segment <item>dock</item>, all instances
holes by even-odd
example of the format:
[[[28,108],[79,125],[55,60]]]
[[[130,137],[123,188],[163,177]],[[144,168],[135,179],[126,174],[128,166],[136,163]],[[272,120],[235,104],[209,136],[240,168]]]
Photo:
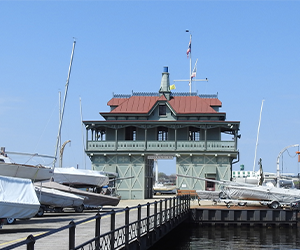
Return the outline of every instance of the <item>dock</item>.
[[[242,225],[253,226],[257,225],[264,226],[283,226],[294,227],[298,226],[299,220],[299,211],[288,209],[277,209],[275,210],[259,206],[247,207],[232,206],[229,208],[225,205],[216,204],[211,201],[200,201],[196,199],[185,199],[184,197],[168,196],[157,196],[153,199],[141,200],[122,200],[117,207],[105,207],[101,211],[91,210],[87,210],[80,214],[70,210],[63,213],[45,213],[44,217],[36,217],[26,221],[21,220],[17,220],[16,224],[6,225],[0,231],[0,249],[45,249],[43,250],[53,249],[147,249],[160,240],[173,229],[182,223],[197,223],[200,227],[203,225],[222,225],[226,226],[233,225],[238,226]]]

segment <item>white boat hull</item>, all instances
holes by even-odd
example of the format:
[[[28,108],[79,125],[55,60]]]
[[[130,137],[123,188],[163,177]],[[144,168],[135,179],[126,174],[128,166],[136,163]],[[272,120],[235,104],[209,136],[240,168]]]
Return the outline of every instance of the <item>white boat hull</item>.
[[[6,163],[0,162],[0,175],[5,176],[21,178],[30,179],[34,181],[36,181],[49,180],[53,175],[53,169],[49,167],[41,166],[26,165],[13,163]]]
[[[68,207],[78,207],[82,205],[83,205],[84,197],[61,191],[49,188],[35,186],[35,190],[39,200],[42,205],[47,205],[53,207],[57,207],[61,208]]]
[[[120,200],[118,197],[115,197],[107,195],[85,191],[75,188],[70,187],[51,181],[45,181],[40,183],[36,183],[36,186],[41,186],[49,188],[53,188],[61,191],[70,193],[84,197],[84,206],[94,207],[98,207],[107,205],[114,206],[118,205],[118,204]]]
[[[177,194],[177,190],[176,186],[154,186],[153,188],[153,192],[155,193],[166,194]]]

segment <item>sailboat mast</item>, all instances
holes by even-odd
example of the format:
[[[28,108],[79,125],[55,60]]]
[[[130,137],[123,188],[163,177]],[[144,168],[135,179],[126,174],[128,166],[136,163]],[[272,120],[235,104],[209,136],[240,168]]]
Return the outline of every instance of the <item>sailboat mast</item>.
[[[65,88],[65,92],[64,97],[63,104],[61,112],[61,114],[59,122],[59,128],[58,133],[56,146],[55,153],[55,158],[53,164],[53,168],[55,168],[56,159],[58,150],[58,148],[60,140],[61,131],[62,123],[64,112],[65,105],[66,101],[68,88],[71,71],[72,64],[76,41],[74,39],[73,45],[70,62],[68,73],[68,75]]]
[[[257,136],[255,151],[254,160],[253,169],[253,173],[255,170],[256,158],[258,143],[259,133],[260,129],[261,117],[263,106],[264,100],[262,100],[261,108],[260,113],[259,122]]]
[[[80,99],[80,108],[81,124],[82,137],[83,147],[83,155],[85,170],[86,168],[86,164],[85,149],[85,143],[84,136],[83,125],[83,121],[82,110],[81,97]]]

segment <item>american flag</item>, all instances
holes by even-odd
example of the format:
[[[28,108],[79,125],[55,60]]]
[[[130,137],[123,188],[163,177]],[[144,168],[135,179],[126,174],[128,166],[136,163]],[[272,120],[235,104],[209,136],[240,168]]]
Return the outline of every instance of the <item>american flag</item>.
[[[196,66],[193,70],[192,75],[191,73],[191,78],[197,77],[196,76]]]
[[[191,53],[191,41],[190,39],[187,51],[187,57],[189,57],[189,53]]]

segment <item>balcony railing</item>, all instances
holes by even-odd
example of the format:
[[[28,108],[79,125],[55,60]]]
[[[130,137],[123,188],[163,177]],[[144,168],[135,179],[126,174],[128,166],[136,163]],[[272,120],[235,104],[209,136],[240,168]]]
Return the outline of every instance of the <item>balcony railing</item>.
[[[235,151],[236,149],[234,141],[206,141],[208,142],[202,141],[177,141],[177,143],[174,141],[147,141],[147,143],[144,141],[117,141],[119,142],[111,141],[88,141],[87,150],[94,151],[196,151],[194,150],[203,151]]]

